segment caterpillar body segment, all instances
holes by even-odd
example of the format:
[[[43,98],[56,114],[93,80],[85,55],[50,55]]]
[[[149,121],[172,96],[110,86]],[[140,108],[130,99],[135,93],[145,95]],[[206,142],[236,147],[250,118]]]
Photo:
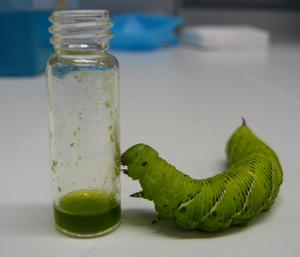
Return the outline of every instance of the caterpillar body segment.
[[[253,133],[243,120],[242,125],[234,132],[228,141],[226,148],[228,163],[228,169],[218,175],[204,179],[194,179],[178,170],[173,166],[162,159],[156,151],[148,145],[138,144],[131,147],[121,156],[122,165],[127,166],[126,173],[132,178],[139,181],[143,191],[132,195],[153,201],[160,218],[173,220],[181,227],[192,230],[217,231],[223,230],[231,225],[243,224],[248,222],[261,212],[269,209],[275,200],[282,182],[282,169],[277,156],[273,150]]]

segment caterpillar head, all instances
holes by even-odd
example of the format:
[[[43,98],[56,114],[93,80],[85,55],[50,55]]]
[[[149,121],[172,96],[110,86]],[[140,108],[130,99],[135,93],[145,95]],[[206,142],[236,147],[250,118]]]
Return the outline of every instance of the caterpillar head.
[[[127,168],[126,172],[133,180],[140,179],[144,175],[147,168],[155,159],[159,157],[158,152],[157,152],[151,147],[147,145],[143,144],[136,144],[124,152],[121,157],[121,164],[128,167]]]

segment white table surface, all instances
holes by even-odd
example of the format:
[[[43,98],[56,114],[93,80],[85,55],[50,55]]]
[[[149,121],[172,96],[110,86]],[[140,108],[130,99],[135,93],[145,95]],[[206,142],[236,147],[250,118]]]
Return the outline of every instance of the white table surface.
[[[181,48],[169,49],[146,53],[117,53],[121,66],[121,131],[122,151],[136,142],[143,142],[154,146],[164,158],[189,174],[199,178],[215,174],[223,169],[225,157],[224,151],[225,143],[231,133],[241,122],[240,117],[244,116],[253,130],[273,147],[280,157],[284,170],[284,180],[278,200],[270,211],[261,215],[246,227],[230,229],[222,233],[212,234],[197,232],[187,232],[177,228],[171,223],[163,222],[153,225],[149,224],[155,216],[152,203],[145,200],[128,198],[129,194],[139,190],[139,185],[122,174],[122,225],[112,233],[99,238],[83,240],[71,238],[60,234],[54,229],[51,202],[50,170],[48,155],[46,91],[44,77],[26,78],[0,78],[0,257],[17,257],[22,256],[41,257],[66,256],[70,257],[159,256],[178,256],[267,257],[294,257],[300,255],[300,241],[299,237],[300,225],[300,160],[299,156],[300,136],[300,45],[274,45],[266,52],[208,52]]]

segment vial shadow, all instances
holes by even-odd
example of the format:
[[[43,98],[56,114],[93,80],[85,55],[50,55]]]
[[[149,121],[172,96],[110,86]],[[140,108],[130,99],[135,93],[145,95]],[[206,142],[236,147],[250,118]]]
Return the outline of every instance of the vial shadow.
[[[39,205],[37,204],[27,205],[0,205],[0,222],[1,232],[2,236],[24,236],[28,237],[35,236],[41,237],[46,236],[46,237],[57,236],[57,233],[54,227],[53,222],[52,207],[47,205]]]

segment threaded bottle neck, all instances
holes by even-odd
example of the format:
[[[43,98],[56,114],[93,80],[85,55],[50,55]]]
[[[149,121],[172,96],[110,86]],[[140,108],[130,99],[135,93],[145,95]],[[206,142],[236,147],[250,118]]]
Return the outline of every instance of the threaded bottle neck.
[[[50,18],[52,25],[49,30],[52,34],[51,42],[57,54],[65,57],[80,56],[84,56],[85,58],[94,57],[105,50],[109,47],[109,41],[112,36],[111,28],[112,26],[112,22],[109,17],[109,12],[105,10],[65,10],[63,11],[54,11]]]

